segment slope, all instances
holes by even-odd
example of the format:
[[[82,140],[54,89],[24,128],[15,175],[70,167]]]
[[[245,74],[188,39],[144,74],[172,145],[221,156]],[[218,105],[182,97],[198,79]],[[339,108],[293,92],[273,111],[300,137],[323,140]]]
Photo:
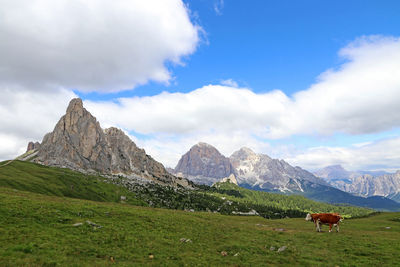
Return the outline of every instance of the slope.
[[[336,212],[347,218],[364,216],[373,212],[370,210],[358,207],[348,206],[337,206],[325,203],[317,202],[300,195],[292,195],[288,196],[286,195],[253,190],[243,188],[232,183],[218,183],[213,186],[217,189],[215,195],[222,197],[221,192],[229,195],[228,199],[235,201],[247,203],[252,203],[256,205],[269,205],[273,207],[278,207],[285,210],[299,210],[310,213],[327,212]],[[262,208],[259,208],[261,213]]]
[[[313,200],[325,202],[335,204],[340,204],[351,205],[375,209],[383,211],[400,211],[400,203],[390,199],[381,196],[363,197],[356,196],[346,192],[340,190],[333,187],[320,185],[306,184],[303,186],[307,189],[303,195]]]
[[[273,196],[264,202],[244,202],[239,198],[233,201],[229,201],[225,199],[231,195],[233,190],[216,189],[204,185],[194,190],[190,190],[168,186],[162,186],[156,183],[142,183],[122,177],[114,177],[108,178],[84,174],[64,168],[50,167],[28,162],[15,161],[8,165],[0,168],[0,186],[54,196],[71,197],[98,201],[115,202],[121,202],[121,197],[123,197],[122,201],[130,204],[173,209],[218,212],[224,214],[232,214],[232,212],[248,212],[252,210],[259,211],[260,215],[267,218],[296,217],[303,217],[307,211],[323,212],[334,210],[350,216],[360,216],[370,213],[372,210],[342,207],[344,208],[337,209],[333,206],[312,201],[300,197],[296,199],[297,205],[286,206],[287,199],[294,199],[292,197],[274,194],[268,194]],[[213,195],[218,192],[218,196]]]
[[[98,176],[84,174],[65,168],[50,167],[33,163],[16,160],[6,166],[0,167],[0,186],[54,196],[78,198],[97,201],[114,202],[120,202],[121,196],[125,197],[128,203],[136,205],[147,205],[144,201],[138,199],[137,195],[129,191],[127,188],[104,182],[105,178]]]
[[[120,266],[162,266],[324,266],[398,266],[400,245],[400,213],[381,214],[367,218],[347,220],[342,224],[340,233],[328,233],[325,226],[323,233],[316,233],[313,224],[300,219],[267,220],[259,217],[235,217],[209,213],[197,213],[130,206],[124,204],[95,202],[84,200],[47,196],[0,187],[0,257],[0,266],[109,266],[113,264]],[[276,249],[286,246],[284,251],[278,253]]]

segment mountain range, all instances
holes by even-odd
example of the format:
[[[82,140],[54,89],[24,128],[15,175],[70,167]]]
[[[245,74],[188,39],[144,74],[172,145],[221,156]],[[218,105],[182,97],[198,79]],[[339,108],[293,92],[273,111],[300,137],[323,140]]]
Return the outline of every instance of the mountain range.
[[[162,164],[155,160],[142,149],[141,149],[120,129],[113,127],[103,130],[96,118],[84,108],[81,99],[77,98],[70,101],[65,115],[60,118],[53,131],[45,135],[41,143],[29,143],[27,152],[18,159],[30,161],[44,165],[72,169],[83,173],[94,174],[110,177],[124,177],[130,180],[129,186],[137,182],[151,182],[164,186],[169,186],[190,189],[197,187],[193,182],[201,184],[211,185],[221,181],[230,181],[248,189],[285,194],[299,194],[315,200],[336,204],[347,204],[384,210],[393,210],[400,209],[400,204],[383,197],[371,197],[367,198],[356,196],[333,187],[326,181],[299,167],[294,167],[283,160],[273,159],[266,155],[256,153],[245,147],[233,153],[229,158],[224,156],[214,146],[201,142],[195,145],[181,157],[176,167],[167,171]]]
[[[373,172],[361,171],[353,172],[345,170],[341,165],[331,165],[315,172],[316,175],[324,179],[333,186],[341,190],[357,195],[366,197],[377,196],[383,196],[391,199],[400,202],[400,170],[393,174],[382,171],[371,171]]]
[[[364,175],[378,176],[390,173],[388,173],[384,171],[349,171],[345,169],[340,165],[330,165],[314,172],[315,175],[328,181],[333,180],[346,180]]]
[[[365,197],[356,196],[348,192],[345,192],[333,186],[323,179],[297,166],[293,167],[284,160],[273,159],[264,154],[258,154],[248,148],[244,147],[232,154],[229,158],[224,156],[214,147],[209,144],[203,143],[198,143],[182,156],[175,168],[168,170],[177,176],[184,177],[197,183],[211,185],[228,176],[235,175],[238,185],[249,189],[287,194],[299,194],[315,200],[331,203],[342,204],[347,204],[380,209],[397,209],[400,205],[394,201],[384,197],[379,196]]]

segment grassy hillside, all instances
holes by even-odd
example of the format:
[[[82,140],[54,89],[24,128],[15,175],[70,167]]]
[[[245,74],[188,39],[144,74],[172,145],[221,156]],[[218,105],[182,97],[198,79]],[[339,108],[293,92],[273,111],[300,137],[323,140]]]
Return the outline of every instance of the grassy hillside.
[[[216,189],[204,186],[196,190],[185,190],[151,184],[146,185],[134,183],[129,183],[126,179],[118,178],[112,180],[102,177],[86,175],[66,169],[45,166],[23,161],[15,161],[5,166],[0,168],[0,186],[55,196],[71,197],[97,201],[120,202],[121,196],[125,196],[127,204],[184,210],[209,211],[216,211],[223,214],[230,214],[234,212],[247,212],[254,209],[262,216],[266,218],[299,217],[304,217],[306,212],[326,212],[331,211],[338,212],[347,216],[364,216],[372,212],[371,210],[349,207],[338,207],[309,200],[303,197],[291,196],[286,196],[237,188]],[[241,192],[234,198],[235,193]]]
[[[127,202],[134,205],[145,205],[146,203],[138,199],[136,195],[125,188],[104,182],[105,178],[84,174],[63,168],[50,167],[28,162],[18,160],[0,168],[0,186],[7,187],[38,193],[55,196],[61,196],[99,201],[114,202],[119,202],[122,196],[126,196]],[[0,162],[1,167],[5,162]]]
[[[312,213],[323,212],[337,212],[346,217],[359,217],[367,215],[373,211],[363,208],[348,206],[336,206],[311,200],[299,195],[293,195],[289,196],[280,194],[252,190],[240,187],[231,183],[218,183],[215,187],[215,195],[222,197],[221,193],[228,195],[229,200],[247,203],[253,203],[257,205],[265,205],[267,204],[274,207],[291,210],[299,210]]]
[[[394,266],[398,266],[400,246],[400,213],[385,213],[366,218],[345,220],[339,233],[328,233],[325,226],[322,233],[315,232],[313,224],[302,219],[291,219],[269,220],[258,217],[227,216],[204,212],[189,212],[133,206],[124,204],[99,202],[42,195],[8,188],[0,187],[0,266],[140,266],[144,265],[159,266],[223,266]],[[284,246],[288,247],[283,251],[277,253],[277,249]],[[190,239],[190,242],[180,242],[182,238]],[[83,225],[72,226],[78,222]]]

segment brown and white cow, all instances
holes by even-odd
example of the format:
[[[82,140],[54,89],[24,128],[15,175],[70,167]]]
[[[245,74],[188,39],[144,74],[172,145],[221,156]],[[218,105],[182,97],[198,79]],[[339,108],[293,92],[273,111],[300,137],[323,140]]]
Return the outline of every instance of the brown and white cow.
[[[308,221],[313,221],[315,225],[318,232],[321,232],[320,224],[328,224],[329,226],[329,232],[331,232],[332,228],[332,226],[336,226],[336,231],[339,232],[339,223],[343,218],[337,213],[322,213],[310,214],[308,213],[306,217],[307,222]]]

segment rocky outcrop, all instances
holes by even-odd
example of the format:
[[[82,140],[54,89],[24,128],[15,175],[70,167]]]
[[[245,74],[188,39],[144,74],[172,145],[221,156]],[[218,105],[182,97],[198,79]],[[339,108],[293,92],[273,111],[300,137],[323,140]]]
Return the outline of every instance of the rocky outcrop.
[[[38,142],[33,143],[35,142],[29,142],[27,148],[26,152],[28,152],[34,150],[38,150],[40,146],[40,143]]]
[[[237,179],[236,178],[234,174],[232,174],[228,177],[226,177],[219,181],[222,183],[226,182],[236,184],[234,185],[238,185]]]
[[[174,173],[178,175],[189,179],[197,183],[211,185],[216,182],[223,178],[227,177],[231,174],[234,174],[234,169],[229,160],[229,159],[224,156],[214,147],[208,144],[200,142],[192,147],[187,153],[182,156],[174,170]]]
[[[248,187],[264,189],[273,191],[290,192],[299,191],[300,193],[304,191],[303,185],[305,182],[313,184],[327,185],[327,183],[305,170],[298,167],[294,167],[283,160],[273,159],[264,154],[257,154],[250,149],[245,147],[233,153],[230,157],[230,160],[236,172],[239,185],[244,185]]]
[[[90,114],[84,107],[81,99],[77,98],[71,101],[64,116],[59,121],[52,132],[45,135],[34,161],[46,165],[64,167],[83,172],[113,175],[137,176],[163,184],[188,186],[188,181],[184,179],[175,177],[167,172],[161,163],[156,161],[146,154],[144,150],[137,147],[124,132],[119,129],[113,127],[103,131],[95,117]]]

